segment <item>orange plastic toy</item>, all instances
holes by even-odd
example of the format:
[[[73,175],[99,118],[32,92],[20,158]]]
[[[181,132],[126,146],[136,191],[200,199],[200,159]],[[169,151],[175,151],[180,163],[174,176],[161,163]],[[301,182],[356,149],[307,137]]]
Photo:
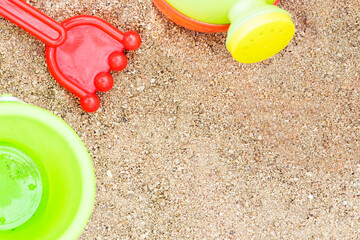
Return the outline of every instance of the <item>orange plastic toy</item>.
[[[213,24],[200,21],[194,19],[183,14],[174,8],[165,0],[152,0],[156,7],[168,18],[172,21],[179,25],[194,31],[203,32],[213,33],[220,32],[227,32],[229,28],[230,24]],[[281,1],[279,0],[275,0],[273,4],[276,5]]]
[[[158,7],[161,12],[171,20],[180,25],[189,29],[202,32],[227,32],[226,47],[234,59],[242,63],[253,63],[260,62],[275,55],[286,47],[293,37],[295,32],[295,26],[291,18],[290,13],[276,6],[279,0],[182,0],[153,0],[154,4]]]

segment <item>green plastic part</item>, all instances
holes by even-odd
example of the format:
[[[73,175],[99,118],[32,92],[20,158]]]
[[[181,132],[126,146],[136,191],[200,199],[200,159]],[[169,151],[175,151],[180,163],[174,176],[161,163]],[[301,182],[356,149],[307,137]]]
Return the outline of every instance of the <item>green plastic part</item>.
[[[207,23],[223,25],[221,24],[230,24],[231,22],[228,17],[228,15],[231,9],[239,0],[167,0],[168,3],[178,11],[187,16],[196,20]],[[271,5],[274,1],[274,0],[260,0]],[[250,3],[258,0],[249,0]]]
[[[214,24],[229,24],[230,22],[228,18],[228,13],[232,6],[239,0],[221,0],[223,1],[215,0],[167,0],[168,3],[178,11],[189,17],[202,22]]]
[[[0,221],[0,230],[10,230],[21,225],[31,218],[39,206],[42,194],[42,183],[40,173],[36,165],[29,156],[19,149],[25,149],[21,146],[10,146],[6,143],[0,143]]]
[[[86,148],[76,133],[61,119],[47,111],[31,105],[18,102],[4,101],[0,100],[0,234],[0,239],[13,240],[39,239],[44,240],[75,240],[83,231],[92,212],[95,194],[95,179],[93,166]]]
[[[230,25],[228,32],[226,43],[227,48],[235,60],[244,63],[254,63],[262,61],[273,56],[285,48],[294,36],[295,32],[295,26],[289,13],[273,5],[279,1],[273,0],[174,0],[165,0],[176,10],[187,17],[173,16],[175,22],[180,22],[183,17],[184,26],[194,30],[198,24],[200,29],[205,31],[210,30],[211,32],[213,26],[206,26],[211,24],[219,26],[225,26]],[[191,21],[186,18],[189,18],[198,21]],[[159,1],[159,6],[161,6],[161,1]],[[170,10],[167,14],[171,15]]]

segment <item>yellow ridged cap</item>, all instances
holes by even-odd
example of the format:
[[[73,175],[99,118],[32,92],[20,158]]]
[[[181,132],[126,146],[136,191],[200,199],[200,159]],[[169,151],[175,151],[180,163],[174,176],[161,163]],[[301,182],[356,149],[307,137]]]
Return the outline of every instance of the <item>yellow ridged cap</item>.
[[[273,12],[257,16],[245,22],[236,30],[232,34],[228,36],[227,47],[234,58],[236,60],[243,63],[253,63],[262,61],[273,56],[285,48],[294,36],[295,31],[295,27],[291,18],[289,15],[283,12]]]

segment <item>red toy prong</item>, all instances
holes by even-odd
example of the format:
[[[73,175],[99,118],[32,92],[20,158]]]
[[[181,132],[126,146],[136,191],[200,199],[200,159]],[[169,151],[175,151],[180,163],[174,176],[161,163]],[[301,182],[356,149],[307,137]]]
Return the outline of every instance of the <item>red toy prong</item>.
[[[122,52],[113,52],[109,57],[109,64],[112,70],[117,71],[121,71],[125,69],[127,65],[128,61],[128,60],[124,53]]]
[[[85,111],[90,113],[94,112],[98,110],[100,106],[100,101],[96,94],[89,94],[81,98],[80,99],[80,103],[82,107],[84,110]]]
[[[97,90],[101,92],[107,92],[111,90],[113,86],[114,81],[112,76],[108,73],[101,73],[97,75],[94,80],[94,84]]]
[[[139,48],[141,44],[141,39],[139,34],[135,31],[129,31],[125,33],[124,36],[122,43],[124,44],[125,49],[130,50],[135,50]]]

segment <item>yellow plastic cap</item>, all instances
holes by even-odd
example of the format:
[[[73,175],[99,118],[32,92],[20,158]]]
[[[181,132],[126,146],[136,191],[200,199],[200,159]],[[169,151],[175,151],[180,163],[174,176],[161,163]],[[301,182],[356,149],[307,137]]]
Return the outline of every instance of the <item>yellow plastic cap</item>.
[[[249,20],[243,24],[232,34],[228,36],[228,41],[227,48],[234,58],[236,60],[243,63],[253,63],[262,61],[273,56],[285,48],[295,34],[295,27],[291,18],[288,14],[281,12],[270,12],[272,13],[263,14]]]

